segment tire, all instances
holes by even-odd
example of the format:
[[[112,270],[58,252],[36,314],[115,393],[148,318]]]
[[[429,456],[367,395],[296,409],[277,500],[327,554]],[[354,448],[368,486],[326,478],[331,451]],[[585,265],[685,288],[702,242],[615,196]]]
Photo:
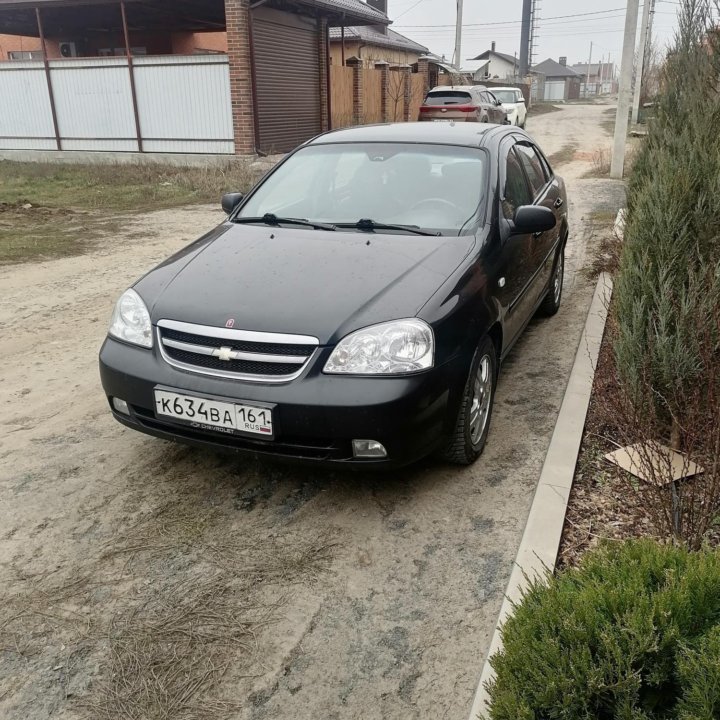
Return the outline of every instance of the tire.
[[[484,450],[490,425],[498,370],[498,355],[494,343],[487,335],[479,344],[474,356],[464,390],[458,415],[446,448],[442,453],[443,459],[453,464],[466,466],[474,463]],[[476,400],[478,415],[473,421],[474,410]]]
[[[564,244],[559,251],[547,293],[539,308],[539,313],[544,316],[549,317],[555,315],[558,311],[561,305],[562,297],[564,274]]]

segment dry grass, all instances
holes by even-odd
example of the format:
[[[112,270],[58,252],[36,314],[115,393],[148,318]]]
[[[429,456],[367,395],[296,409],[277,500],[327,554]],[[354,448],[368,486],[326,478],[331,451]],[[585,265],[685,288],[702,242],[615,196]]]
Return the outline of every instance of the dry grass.
[[[73,709],[91,720],[210,720],[228,717],[238,706],[231,689],[240,678],[262,674],[262,646],[259,637],[265,627],[279,621],[295,584],[313,584],[328,568],[336,548],[329,535],[307,538],[288,531],[279,536],[244,523],[235,525],[227,508],[202,506],[191,498],[180,497],[156,506],[118,534],[116,539],[79,567],[67,568],[36,577],[14,575],[0,585],[0,699],[17,698],[19,710],[25,698],[36,696],[38,684],[49,671],[62,686],[63,707]]]
[[[549,103],[541,102],[534,102],[531,106],[528,112],[528,116],[536,116],[561,111],[561,108],[558,107]]]
[[[613,275],[618,271],[622,246],[622,241],[615,231],[615,221],[617,217],[617,210],[596,212],[590,215],[588,222],[590,230],[590,235],[593,240],[591,244],[594,252],[589,264],[584,273],[589,279],[594,280],[603,272],[607,272]]]
[[[574,158],[577,147],[574,143],[568,143],[559,150],[547,157],[548,161],[553,168],[556,168],[564,164],[571,162]]]
[[[218,167],[174,167],[155,165],[102,164],[80,165],[49,163],[21,163],[0,160],[0,264],[38,260],[75,255],[83,252],[95,241],[117,230],[123,220],[116,214],[147,211],[198,203],[218,203],[222,194],[228,191],[247,191],[263,173],[262,167],[238,158]]]
[[[0,160],[0,203],[31,202],[34,206],[68,209],[132,212],[179,206],[193,203],[218,202],[222,194],[229,191],[247,191],[259,178],[263,170],[246,160],[237,158],[222,166],[192,167],[175,167],[150,164],[94,164],[22,163]]]

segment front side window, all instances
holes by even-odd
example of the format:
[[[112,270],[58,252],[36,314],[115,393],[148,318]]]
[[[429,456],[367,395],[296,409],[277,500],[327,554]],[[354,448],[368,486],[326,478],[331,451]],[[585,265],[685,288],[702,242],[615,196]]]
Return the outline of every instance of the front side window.
[[[535,196],[537,196],[542,189],[547,183],[549,178],[546,174],[545,168],[542,162],[532,146],[521,144],[517,144],[516,150],[526,172]]]
[[[481,149],[453,146],[393,143],[338,143],[307,146],[296,152],[260,185],[240,210],[238,217],[261,217],[267,214],[333,224],[353,223],[365,218],[379,223],[410,225],[447,234],[458,234],[477,216],[485,201],[487,178],[486,154]]]
[[[503,213],[506,219],[512,219],[518,207],[526,205],[532,204],[532,197],[527,182],[525,174],[523,170],[519,158],[512,149],[507,155],[504,195],[502,204],[503,208]]]

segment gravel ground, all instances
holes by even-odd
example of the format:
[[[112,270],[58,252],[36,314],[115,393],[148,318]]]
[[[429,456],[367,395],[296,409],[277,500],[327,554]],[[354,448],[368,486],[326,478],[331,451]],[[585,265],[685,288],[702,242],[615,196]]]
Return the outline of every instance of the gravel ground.
[[[95,242],[85,256],[0,268],[2,431],[0,447],[0,716],[11,719],[110,718],[364,719],[466,718],[581,334],[593,287],[583,274],[594,243],[591,217],[622,205],[622,184],[586,178],[595,149],[609,146],[603,105],[570,105],[558,112],[529,119],[528,129],[550,156],[570,146],[578,151],[558,170],[567,180],[572,225],[563,309],[554,319],[534,321],[503,367],[487,451],[475,467],[459,469],[428,462],[392,475],[347,474],[229,458],[166,443],[128,431],[111,420],[99,383],[96,357],[115,297],[139,274],[223,218],[216,208],[194,207],[130,217],[112,241]]]

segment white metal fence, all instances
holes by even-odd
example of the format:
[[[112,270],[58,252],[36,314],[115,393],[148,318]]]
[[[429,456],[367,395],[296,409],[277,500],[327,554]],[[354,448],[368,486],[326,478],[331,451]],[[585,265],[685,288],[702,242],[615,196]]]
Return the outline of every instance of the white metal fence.
[[[54,150],[58,148],[50,94],[54,100],[61,149],[65,150],[232,154],[234,150],[228,59],[226,55],[175,55],[135,57],[133,62],[137,110],[137,123],[127,57],[65,59],[49,61],[49,81],[42,61],[24,61],[0,63],[0,149]]]

